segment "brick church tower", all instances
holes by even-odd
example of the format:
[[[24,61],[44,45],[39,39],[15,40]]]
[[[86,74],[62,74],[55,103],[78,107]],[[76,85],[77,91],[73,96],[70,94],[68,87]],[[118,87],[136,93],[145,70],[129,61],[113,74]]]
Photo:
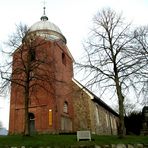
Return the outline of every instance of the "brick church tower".
[[[45,133],[50,133],[69,132],[73,131],[73,111],[72,92],[70,84],[72,80],[73,74],[73,59],[66,45],[66,39],[58,27],[54,24],[48,21],[48,18],[45,14],[45,8],[44,13],[40,20],[31,26],[23,40],[21,46],[15,51],[13,55],[13,59],[12,76],[14,80],[11,85],[10,111],[9,132],[10,134],[23,133],[25,126],[25,118],[24,120],[25,112],[25,104],[26,90],[29,90],[28,95],[28,110],[29,124],[29,128],[31,132]]]

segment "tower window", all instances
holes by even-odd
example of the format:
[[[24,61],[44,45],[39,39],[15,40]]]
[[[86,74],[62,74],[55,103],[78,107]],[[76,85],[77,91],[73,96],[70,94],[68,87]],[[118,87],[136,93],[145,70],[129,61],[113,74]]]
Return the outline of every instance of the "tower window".
[[[65,66],[66,64],[66,57],[64,53],[62,53],[62,62]]]
[[[68,102],[66,101],[64,102],[63,111],[64,113],[68,113]]]
[[[36,59],[35,50],[34,49],[30,49],[30,60],[33,61]]]

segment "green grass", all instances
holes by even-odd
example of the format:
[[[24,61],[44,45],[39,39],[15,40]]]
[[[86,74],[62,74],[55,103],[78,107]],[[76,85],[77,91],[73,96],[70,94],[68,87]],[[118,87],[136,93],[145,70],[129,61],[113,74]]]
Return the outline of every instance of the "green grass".
[[[135,144],[139,143],[144,144],[148,144],[148,136],[127,136],[123,139],[118,139],[118,137],[116,136],[104,136],[92,135],[92,141],[83,141],[77,142],[76,135],[36,135],[28,137],[26,137],[18,135],[15,135],[11,136],[0,136],[0,148],[4,146],[31,146],[32,148],[36,148],[40,146],[48,146],[52,147],[53,146],[57,146],[61,148],[63,147],[66,148],[70,147],[72,145],[95,145],[114,144],[120,144],[118,143],[127,144]]]
[[[148,136],[127,136],[122,139],[120,139],[116,136],[97,136],[95,135],[94,137],[96,145],[97,144],[137,144],[139,143],[144,144],[148,144]]]

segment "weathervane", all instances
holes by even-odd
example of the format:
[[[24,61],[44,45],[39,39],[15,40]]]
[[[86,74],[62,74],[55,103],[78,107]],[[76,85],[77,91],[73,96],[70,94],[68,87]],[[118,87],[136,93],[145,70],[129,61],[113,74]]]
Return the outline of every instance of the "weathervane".
[[[46,6],[46,0],[44,0],[43,2],[42,0],[43,6],[44,11],[43,9],[43,15],[46,15],[45,11],[46,7],[45,4]]]

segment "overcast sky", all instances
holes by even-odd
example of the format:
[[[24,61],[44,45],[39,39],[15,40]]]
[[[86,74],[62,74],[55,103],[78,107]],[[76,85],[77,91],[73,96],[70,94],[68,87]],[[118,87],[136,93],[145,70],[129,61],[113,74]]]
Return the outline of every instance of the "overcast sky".
[[[64,35],[67,39],[67,43],[68,47],[72,54],[75,59],[80,56],[82,47],[82,41],[86,38],[89,31],[90,25],[91,27],[92,18],[97,12],[99,10],[105,7],[109,7],[119,12],[123,12],[123,16],[128,20],[133,22],[136,25],[144,25],[148,24],[148,16],[147,18],[148,10],[148,0],[46,0],[46,14],[51,22],[57,25],[61,30]],[[0,28],[0,47],[3,48],[2,43],[7,40],[8,35],[15,31],[15,24],[19,24],[21,22],[30,26],[34,24],[35,22],[39,21],[43,13],[43,0],[1,0],[0,5],[0,17],[1,21]],[[4,100],[0,99],[0,121],[2,121],[4,127],[8,128],[9,108],[9,100]]]

